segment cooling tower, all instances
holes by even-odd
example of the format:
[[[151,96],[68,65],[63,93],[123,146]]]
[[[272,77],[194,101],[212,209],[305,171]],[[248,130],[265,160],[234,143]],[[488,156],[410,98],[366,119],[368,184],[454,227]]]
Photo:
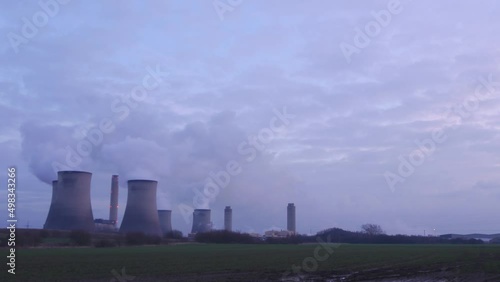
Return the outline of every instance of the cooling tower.
[[[74,230],[83,230],[91,232],[94,230],[94,222],[91,204],[90,195],[91,173],[80,171],[58,171],[58,180],[53,182],[53,191],[52,202],[46,222],[44,226],[45,229]]]
[[[293,203],[289,203],[287,207],[287,230],[292,232],[296,232],[296,225],[295,216],[296,212],[295,211],[295,207]]]
[[[44,225],[44,229],[48,229],[47,225],[53,225],[52,223],[58,218],[55,216],[58,212],[59,206],[58,208],[57,197],[57,192],[58,194],[57,187],[57,180],[53,180],[55,181],[52,181],[52,196],[51,203],[46,221]]]
[[[114,175],[112,176],[111,185],[110,205],[109,220],[116,226],[117,222],[118,204],[118,196],[119,188],[118,179],[118,175]]]
[[[120,231],[124,233],[129,232],[141,232],[147,234],[161,236],[161,231],[157,208],[156,196],[157,188],[157,181],[149,180],[128,180],[128,190],[127,203],[123,219],[121,224]]]
[[[162,231],[163,234],[165,234],[172,231],[171,218],[171,210],[158,210],[158,215],[160,223],[160,227]]]
[[[198,233],[207,232],[211,231],[212,224],[211,223],[211,210],[209,209],[195,209],[193,213],[193,224],[191,233]]]
[[[230,206],[226,206],[224,212],[224,229],[227,231],[232,231],[232,210]]]

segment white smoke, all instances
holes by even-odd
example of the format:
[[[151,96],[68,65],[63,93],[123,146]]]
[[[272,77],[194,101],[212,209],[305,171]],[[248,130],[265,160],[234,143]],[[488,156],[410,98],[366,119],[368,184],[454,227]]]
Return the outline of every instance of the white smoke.
[[[136,119],[134,115],[117,127],[116,131],[106,136],[101,144],[95,147],[91,155],[82,159],[81,165],[73,169],[78,170],[86,170],[95,174],[108,175],[116,174],[120,175],[120,187],[126,187],[126,181],[132,179],[150,179],[158,181],[158,208],[174,210],[174,217],[179,216],[178,205],[182,203],[192,206],[196,191],[202,191],[210,172],[217,172],[224,169],[229,161],[235,161],[242,165],[242,173],[232,178],[228,186],[221,190],[217,196],[203,207],[222,210],[225,205],[238,205],[238,213],[252,214],[256,203],[262,200],[265,194],[266,208],[270,215],[282,213],[283,205],[292,200],[297,181],[283,170],[278,169],[272,164],[274,156],[265,151],[257,152],[257,157],[250,162],[246,161],[249,156],[238,153],[238,146],[248,138],[249,133],[241,129],[236,122],[236,115],[230,111],[213,115],[207,122],[198,121],[190,122],[179,128],[165,128],[162,121],[151,118],[145,123],[148,115],[142,112],[141,117]],[[83,136],[78,133],[80,126],[49,125],[37,123],[25,123],[21,128],[23,139],[23,154],[28,162],[33,174],[45,183],[49,183],[57,176],[52,166],[53,162],[65,162],[68,146],[74,146]],[[107,194],[100,183],[92,189],[100,189],[97,195],[101,197]],[[280,223],[279,216],[271,222]]]

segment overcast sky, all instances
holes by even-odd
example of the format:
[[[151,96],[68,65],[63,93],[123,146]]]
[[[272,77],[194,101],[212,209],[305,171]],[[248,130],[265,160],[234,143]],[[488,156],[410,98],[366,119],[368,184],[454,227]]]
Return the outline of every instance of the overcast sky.
[[[297,230],[304,234],[332,227],[358,231],[363,223],[378,223],[389,233],[417,234],[442,233],[500,232],[498,217],[500,210],[500,111],[500,40],[498,36],[500,5],[495,1],[396,1],[208,1],[43,1],[53,3],[43,7],[35,1],[3,1],[0,13],[0,138],[1,187],[6,187],[8,166],[18,167],[18,217],[22,226],[43,227],[51,201],[51,180],[57,179],[53,164],[92,172],[92,201],[94,218],[108,218],[111,174],[120,174],[120,222],[127,200],[126,180],[135,178],[158,179],[158,209],[173,209],[173,227],[186,233],[192,227],[183,218],[180,207],[193,207],[193,199],[204,190],[211,172],[227,171],[227,164],[238,165],[239,172],[208,201],[215,227],[222,228],[224,205],[233,206],[234,229],[259,233],[270,228],[286,228],[286,203],[294,202],[297,210]],[[92,151],[86,157],[77,152],[86,149]],[[6,199],[6,188],[0,191],[1,198]],[[4,208],[0,218],[7,218]]]

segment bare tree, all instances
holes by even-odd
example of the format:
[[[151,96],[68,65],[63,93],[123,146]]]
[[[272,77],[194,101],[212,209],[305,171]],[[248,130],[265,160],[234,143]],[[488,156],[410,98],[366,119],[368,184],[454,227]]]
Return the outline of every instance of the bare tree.
[[[371,235],[378,235],[385,234],[385,233],[381,227],[380,225],[372,224],[363,224],[361,227],[363,232],[368,234]]]

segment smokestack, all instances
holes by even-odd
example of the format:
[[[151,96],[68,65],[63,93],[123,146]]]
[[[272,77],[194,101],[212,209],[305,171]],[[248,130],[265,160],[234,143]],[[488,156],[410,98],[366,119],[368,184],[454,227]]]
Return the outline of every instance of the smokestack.
[[[212,226],[211,221],[211,210],[209,209],[195,209],[193,213],[193,224],[191,233],[198,233],[207,232],[211,231]]]
[[[46,222],[43,227],[46,229],[73,230],[83,230],[91,232],[94,230],[94,222],[91,204],[90,195],[91,173],[82,171],[58,171],[58,180],[53,182],[53,189],[52,202]]]
[[[172,231],[171,218],[171,210],[158,210],[158,215],[162,232],[164,234],[168,233]]]
[[[287,207],[287,230],[295,233],[296,231],[296,226],[295,213],[296,215],[295,207],[293,203],[289,203]]]
[[[226,206],[224,212],[224,229],[227,231],[232,231],[232,210],[230,206]]]
[[[118,175],[112,175],[111,185],[110,206],[109,219],[115,226],[117,225],[118,207],[118,198],[119,188]]]
[[[161,236],[161,231],[157,209],[156,195],[157,189],[157,181],[149,180],[128,180],[128,190],[127,203],[123,219],[121,224],[120,231],[124,233],[129,232],[141,232],[147,234]]]

